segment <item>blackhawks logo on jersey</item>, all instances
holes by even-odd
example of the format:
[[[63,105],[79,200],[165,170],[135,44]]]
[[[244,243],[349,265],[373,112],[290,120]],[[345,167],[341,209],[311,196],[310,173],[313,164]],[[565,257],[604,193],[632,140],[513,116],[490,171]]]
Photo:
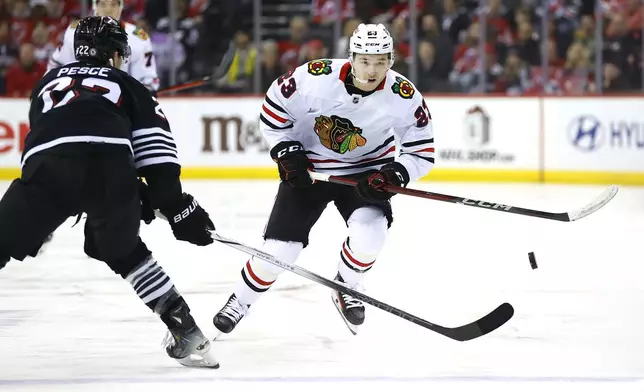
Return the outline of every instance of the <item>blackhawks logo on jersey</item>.
[[[325,59],[320,60],[315,60],[308,63],[308,73],[316,76],[321,75],[329,75],[332,71],[331,67],[332,61]]]
[[[321,143],[327,148],[337,153],[343,154],[348,151],[352,151],[358,147],[363,147],[367,141],[361,134],[363,129],[354,126],[350,120],[333,115],[329,116],[319,116],[315,118],[315,122],[314,129],[319,138]]]
[[[147,32],[141,28],[139,27],[138,27],[133,31],[133,35],[137,36],[143,40],[148,40],[149,36]]]
[[[405,79],[398,76],[395,77],[395,82],[392,86],[392,91],[396,94],[400,95],[402,98],[409,99],[413,96],[415,90],[411,83]]]

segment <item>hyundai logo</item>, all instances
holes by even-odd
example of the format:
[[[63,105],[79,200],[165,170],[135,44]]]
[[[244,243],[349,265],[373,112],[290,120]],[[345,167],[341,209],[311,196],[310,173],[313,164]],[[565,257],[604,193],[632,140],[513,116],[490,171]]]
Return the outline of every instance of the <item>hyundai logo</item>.
[[[591,115],[583,115],[574,119],[570,124],[568,128],[568,136],[571,143],[577,148],[582,151],[589,152],[595,151],[603,145],[605,137],[605,133],[602,123],[595,117]]]

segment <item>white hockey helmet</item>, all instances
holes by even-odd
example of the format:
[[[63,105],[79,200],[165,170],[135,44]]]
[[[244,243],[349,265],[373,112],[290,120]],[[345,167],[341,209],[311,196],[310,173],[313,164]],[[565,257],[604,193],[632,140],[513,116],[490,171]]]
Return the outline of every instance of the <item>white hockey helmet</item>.
[[[367,24],[361,23],[353,33],[349,41],[349,57],[352,62],[354,54],[389,54],[389,68],[394,64],[394,50],[393,39],[388,31],[383,24]]]
[[[124,0],[111,0],[113,1],[117,1],[119,4],[118,12],[118,16],[114,19],[120,20],[124,6]],[[95,16],[99,16],[97,14],[97,8],[98,2],[101,0],[92,0],[92,9]],[[100,15],[103,16],[107,16],[105,15]]]

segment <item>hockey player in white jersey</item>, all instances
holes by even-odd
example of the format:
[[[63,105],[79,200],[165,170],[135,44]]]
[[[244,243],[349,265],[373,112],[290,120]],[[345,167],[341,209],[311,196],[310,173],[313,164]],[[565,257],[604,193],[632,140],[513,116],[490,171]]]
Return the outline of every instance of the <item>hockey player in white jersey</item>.
[[[394,60],[393,40],[383,24],[360,24],[350,39],[349,59],[316,60],[303,65],[277,79],[268,90],[260,112],[260,130],[272,148],[269,154],[277,164],[281,180],[278,192],[265,232],[262,250],[286,262],[294,263],[309,240],[309,232],[329,202],[333,202],[347,224],[347,236],[339,250],[337,279],[354,289],[363,290],[362,280],[374,264],[384,244],[393,219],[390,198],[394,195],[381,189],[386,185],[406,186],[409,181],[425,176],[434,165],[434,142],[430,113],[421,95],[405,77],[390,69]],[[223,333],[231,332],[257,298],[271,287],[282,270],[253,257],[241,270],[241,277],[228,301],[213,319],[215,327]],[[332,299],[347,325],[354,334],[365,319],[365,306],[359,299],[334,291]],[[308,174],[308,169],[329,174],[351,177],[358,180],[356,188],[323,182],[313,183]],[[396,151],[396,140],[402,148]]]
[[[128,35],[129,43],[131,50],[131,57],[129,61],[122,64],[120,69],[129,74],[144,85],[150,90],[154,92],[159,88],[159,81],[151,42],[148,35],[143,29],[139,28],[132,24],[121,21],[125,30]],[[77,21],[68,27],[64,34],[63,41],[54,52],[48,63],[47,70],[62,66],[76,61],[75,57],[73,41]],[[123,0],[93,0],[93,10],[95,15],[100,16],[108,16],[118,20],[120,19],[123,7]]]

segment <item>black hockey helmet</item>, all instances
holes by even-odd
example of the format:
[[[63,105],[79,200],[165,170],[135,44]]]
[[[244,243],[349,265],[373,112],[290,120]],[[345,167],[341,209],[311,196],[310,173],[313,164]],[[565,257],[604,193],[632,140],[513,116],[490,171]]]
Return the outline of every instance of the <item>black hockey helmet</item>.
[[[125,60],[130,56],[131,50],[128,44],[128,37],[123,26],[116,19],[109,17],[92,16],[81,19],[77,26],[74,35],[74,46],[75,56],[77,60],[91,60],[100,62],[102,64],[109,64],[109,60],[113,58],[114,53],[116,53]]]

